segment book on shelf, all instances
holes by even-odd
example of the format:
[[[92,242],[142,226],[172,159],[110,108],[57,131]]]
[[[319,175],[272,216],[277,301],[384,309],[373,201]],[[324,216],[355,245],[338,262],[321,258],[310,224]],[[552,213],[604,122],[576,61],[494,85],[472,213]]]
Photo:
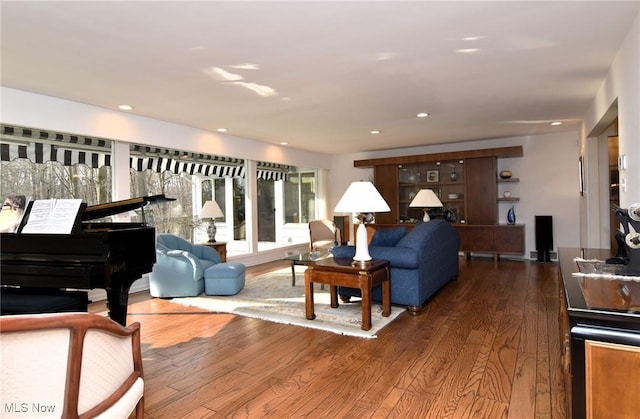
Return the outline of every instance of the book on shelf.
[[[32,201],[27,208],[25,216],[19,228],[18,232],[25,234],[71,234],[79,229],[81,222],[81,217],[82,211],[87,205],[80,199],[44,199]]]

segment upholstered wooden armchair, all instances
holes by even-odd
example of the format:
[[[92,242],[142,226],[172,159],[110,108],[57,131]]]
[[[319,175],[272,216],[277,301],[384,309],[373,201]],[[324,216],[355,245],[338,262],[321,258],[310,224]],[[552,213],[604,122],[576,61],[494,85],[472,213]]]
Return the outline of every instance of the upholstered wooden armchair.
[[[142,418],[144,414],[144,394],[143,369],[140,342],[140,323],[135,323],[125,328],[112,320],[96,314],[83,313],[0,316],[1,383],[0,402],[4,414],[14,417],[102,418],[127,418],[135,410],[136,418]]]
[[[324,219],[320,220],[316,220],[309,222],[310,240],[310,248],[311,250],[332,248],[333,246],[341,244],[341,235],[340,231],[332,221]]]

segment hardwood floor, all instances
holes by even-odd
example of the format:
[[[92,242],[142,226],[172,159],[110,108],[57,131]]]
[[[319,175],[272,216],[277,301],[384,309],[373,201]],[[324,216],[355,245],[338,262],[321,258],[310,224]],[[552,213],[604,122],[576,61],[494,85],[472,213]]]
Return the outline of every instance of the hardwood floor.
[[[131,295],[128,322],[141,322],[145,380],[145,411],[148,418],[262,417],[441,418],[565,418],[565,396],[560,367],[560,349],[558,315],[557,264],[475,258],[470,260],[460,258],[460,277],[441,290],[417,317],[404,313],[379,333],[377,339],[362,339],[231,315],[211,313],[150,298],[144,293]],[[282,261],[248,269],[248,276],[284,267]],[[104,303],[93,303],[90,311],[104,310]]]

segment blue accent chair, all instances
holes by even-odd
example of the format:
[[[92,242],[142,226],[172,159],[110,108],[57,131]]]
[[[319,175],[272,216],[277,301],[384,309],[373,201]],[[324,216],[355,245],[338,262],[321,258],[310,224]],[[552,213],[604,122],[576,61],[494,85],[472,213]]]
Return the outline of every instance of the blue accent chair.
[[[186,240],[172,234],[159,234],[156,239],[156,262],[149,276],[150,292],[151,296],[163,298],[197,296],[203,293],[205,287],[204,276],[205,271],[210,267],[221,262],[219,254],[208,246],[193,244]]]

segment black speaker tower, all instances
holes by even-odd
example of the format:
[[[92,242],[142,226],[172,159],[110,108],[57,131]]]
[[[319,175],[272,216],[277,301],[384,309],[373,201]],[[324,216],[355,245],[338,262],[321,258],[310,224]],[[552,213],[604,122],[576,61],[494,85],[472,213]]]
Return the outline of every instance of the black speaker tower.
[[[538,262],[550,262],[552,258],[550,254],[553,248],[553,239],[552,216],[535,216],[535,224],[537,259]]]

